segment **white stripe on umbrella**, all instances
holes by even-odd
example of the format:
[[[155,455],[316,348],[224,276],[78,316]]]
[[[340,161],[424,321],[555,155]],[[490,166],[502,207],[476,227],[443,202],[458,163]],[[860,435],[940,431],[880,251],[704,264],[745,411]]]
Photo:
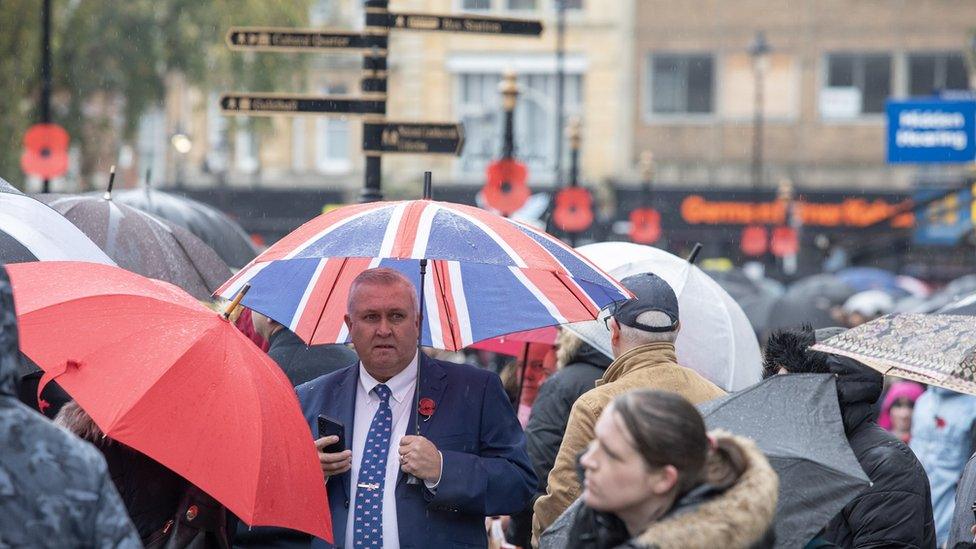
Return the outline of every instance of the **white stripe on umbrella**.
[[[546,309],[555,320],[554,324],[566,324],[568,321],[560,312],[554,303],[537,287],[516,267],[509,267],[514,275],[536,298]]]
[[[441,209],[438,205],[431,203],[426,205],[417,223],[416,234],[412,251],[411,256],[417,258],[421,258],[425,256],[433,223],[434,217]]]
[[[428,323],[430,329],[431,343],[433,347],[440,348],[444,348],[444,342],[439,303],[439,294],[436,290],[433,269],[424,276],[424,305],[426,310]]]
[[[461,337],[461,342],[460,347],[466,347],[474,343],[470,318],[466,300],[461,272],[460,263],[455,261],[449,261],[447,264],[451,282],[451,292],[457,314],[456,320]]]
[[[329,234],[348,223],[366,216],[376,214],[385,208],[379,207],[369,209],[351,216],[336,223],[320,231],[303,242],[281,258],[283,260],[291,259],[297,256],[297,255]]]
[[[237,277],[219,296],[229,300],[234,298],[243,285],[249,282],[259,273],[265,268],[272,264],[270,261],[265,263],[253,264],[238,274]]]
[[[396,241],[397,236],[399,232],[404,213],[409,203],[407,202],[401,202],[395,206],[390,216],[379,251],[379,257],[389,257]]]
[[[305,311],[306,306],[310,296],[314,290],[323,271],[329,259],[320,259],[313,274],[306,286],[305,289],[291,320],[288,324],[289,329],[294,332],[297,328],[300,321]]]

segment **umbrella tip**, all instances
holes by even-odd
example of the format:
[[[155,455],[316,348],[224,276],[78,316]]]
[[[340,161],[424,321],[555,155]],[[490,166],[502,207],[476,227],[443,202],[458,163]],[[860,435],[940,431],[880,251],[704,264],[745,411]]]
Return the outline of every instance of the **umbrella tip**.
[[[229,320],[235,309],[239,306],[241,301],[250,288],[252,286],[248,283],[245,283],[238,292],[233,301],[229,304],[225,310],[221,315],[224,320]]]
[[[104,200],[111,200],[111,194],[113,187],[116,174],[116,166],[112,165],[110,169],[110,175],[107,190],[104,194],[103,197]]]
[[[424,171],[424,175],[423,198],[426,200],[430,200],[432,197],[432,172],[428,171]]]
[[[697,258],[701,251],[703,247],[700,242],[696,242],[694,247],[687,259],[688,263],[693,265],[696,262]]]

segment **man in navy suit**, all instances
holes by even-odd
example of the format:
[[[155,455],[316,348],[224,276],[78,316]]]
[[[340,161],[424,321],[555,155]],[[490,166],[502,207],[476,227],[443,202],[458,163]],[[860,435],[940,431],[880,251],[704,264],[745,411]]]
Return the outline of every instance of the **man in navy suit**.
[[[485,517],[520,512],[532,498],[537,482],[526,449],[525,437],[497,375],[477,368],[434,360],[418,352],[419,314],[415,287],[402,275],[393,269],[378,268],[362,272],[351,285],[345,322],[361,362],[298,386],[298,396],[313,433],[317,433],[317,416],[324,415],[343,423],[345,451],[330,453],[322,450],[339,440],[333,435],[315,440],[327,485],[335,542],[333,546],[351,549],[368,548],[486,547]],[[413,392],[419,373],[420,433],[416,433],[418,413]],[[322,540],[315,539],[312,547],[331,547]],[[409,474],[421,482],[408,483]]]

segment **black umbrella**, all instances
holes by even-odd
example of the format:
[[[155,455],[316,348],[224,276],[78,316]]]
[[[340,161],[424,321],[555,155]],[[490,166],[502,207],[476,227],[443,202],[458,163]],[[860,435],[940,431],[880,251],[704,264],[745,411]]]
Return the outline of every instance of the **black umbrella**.
[[[734,434],[751,438],[764,453],[779,476],[779,498],[774,525],[777,547],[804,547],[845,505],[871,483],[860,466],[846,438],[837,397],[835,376],[827,374],[791,374],[774,376],[739,392],[699,405],[708,429],[724,429]]]
[[[188,230],[202,240],[221,256],[226,264],[235,269],[239,269],[255,257],[257,253],[249,237],[239,224],[222,212],[210,206],[187,197],[163,192],[146,187],[142,189],[130,189],[112,193],[113,200],[152,214]]]
[[[827,274],[818,274],[800,280],[791,285],[787,290],[773,305],[770,311],[766,328],[768,333],[773,330],[798,326],[804,324],[811,324],[815,329],[838,325],[832,314],[832,308],[843,304],[855,291],[835,275]]]
[[[705,270],[707,274],[715,280],[737,303],[743,310],[757,335],[764,333],[768,322],[771,309],[782,293],[782,291],[777,291],[775,285],[767,283],[767,280],[759,281],[752,280],[740,270],[732,269],[724,271]]]
[[[37,195],[43,201],[59,212],[82,231],[121,267],[141,275],[166,281],[179,286],[198,299],[208,299],[213,291],[231,275],[230,270],[217,254],[202,241],[185,229],[141,211],[105,198],[89,196],[54,195]]]

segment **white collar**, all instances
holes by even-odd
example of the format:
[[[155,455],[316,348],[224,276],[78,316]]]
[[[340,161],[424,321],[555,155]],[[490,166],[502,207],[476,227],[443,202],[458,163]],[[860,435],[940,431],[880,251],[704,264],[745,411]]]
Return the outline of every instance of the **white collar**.
[[[409,396],[409,392],[414,389],[417,377],[418,363],[418,356],[417,353],[405,369],[395,375],[384,383],[391,391],[393,399],[398,403],[402,402]],[[360,385],[365,391],[369,395],[374,388],[381,383],[369,374],[361,362],[359,364],[359,377]]]

